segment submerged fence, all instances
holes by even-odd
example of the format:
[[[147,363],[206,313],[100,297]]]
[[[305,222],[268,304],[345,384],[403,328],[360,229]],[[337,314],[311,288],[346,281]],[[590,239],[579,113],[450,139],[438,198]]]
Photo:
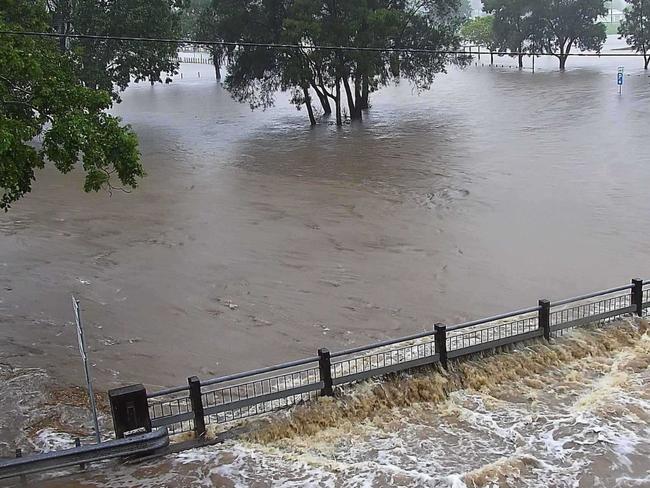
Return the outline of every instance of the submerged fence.
[[[188,378],[188,384],[151,393],[142,392],[145,413],[148,409],[149,428],[167,426],[171,434],[194,431],[198,435],[204,435],[207,425],[225,423],[277,410],[324,395],[333,395],[334,387],[366,379],[437,363],[446,369],[449,360],[537,338],[549,339],[563,334],[567,329],[614,320],[623,316],[634,314],[642,317],[650,306],[650,281],[635,279],[631,284],[554,302],[540,300],[537,306],[451,326],[436,324],[432,330],[404,337],[331,353],[326,349],[320,349],[316,356],[246,372],[201,381],[197,377]],[[132,420],[117,417],[114,410],[114,423],[137,427]]]

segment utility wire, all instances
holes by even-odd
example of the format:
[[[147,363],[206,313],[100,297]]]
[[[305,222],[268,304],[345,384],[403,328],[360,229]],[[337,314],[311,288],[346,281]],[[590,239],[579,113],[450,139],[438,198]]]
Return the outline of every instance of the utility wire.
[[[558,56],[560,54],[531,52],[475,51],[471,52],[456,50],[439,50],[420,48],[376,47],[288,44],[220,41],[194,40],[159,38],[127,37],[81,34],[64,34],[49,32],[19,31],[9,31],[1,30],[0,35],[61,38],[66,38],[96,40],[111,40],[127,42],[138,42],[195,45],[202,46],[247,47],[256,47],[274,49],[301,50],[348,51],[365,52],[407,53],[420,54],[463,55],[488,55],[492,54],[500,56]],[[637,57],[644,55],[640,53],[571,53],[564,56],[589,57]]]

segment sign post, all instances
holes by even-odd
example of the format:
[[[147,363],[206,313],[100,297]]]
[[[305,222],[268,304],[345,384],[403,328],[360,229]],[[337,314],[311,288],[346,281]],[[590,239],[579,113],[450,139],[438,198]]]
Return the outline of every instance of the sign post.
[[[96,440],[98,444],[101,443],[101,436],[99,428],[96,405],[88,363],[86,348],[80,309],[79,302],[74,296],[72,296],[73,308],[74,309],[77,332],[80,353],[83,360],[85,376],[89,398],[93,416],[94,425]]]
[[[624,82],[624,67],[619,67],[618,70],[617,78],[617,82],[619,89],[619,95],[622,95],[622,90]]]

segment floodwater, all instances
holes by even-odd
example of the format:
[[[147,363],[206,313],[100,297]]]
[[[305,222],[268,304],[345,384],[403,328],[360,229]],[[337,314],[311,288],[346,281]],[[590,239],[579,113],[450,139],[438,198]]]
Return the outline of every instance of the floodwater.
[[[537,60],[537,72],[514,70],[514,60],[498,58],[499,67],[482,66],[484,58],[475,66],[441,75],[430,91],[417,95],[406,83],[377,93],[364,122],[339,129],[328,123],[309,129],[304,111],[296,111],[281,95],[275,108],[259,113],[233,101],[215,81],[210,65],[186,65],[170,86],[130,86],[115,111],[138,132],[147,177],[134,193],[83,195],[80,173],[63,176],[49,169],[40,172],[34,191],[0,220],[0,363],[46,373],[52,383],[81,384],[83,375],[77,349],[70,294],[81,300],[94,375],[100,390],[140,381],[153,388],[184,383],[188,376],[210,377],[312,355],[320,347],[336,349],[429,329],[435,321],[452,323],[536,304],[539,298],[561,298],[650,276],[650,251],[644,231],[650,213],[648,145],[650,130],[650,78],[636,58],[571,59],[567,73],[557,72],[555,59]],[[458,408],[480,411],[480,398],[459,393]],[[627,67],[623,96],[618,95],[616,72],[619,65]],[[609,48],[619,48],[621,41],[610,40]]]
[[[629,488],[650,486],[648,459],[650,452],[650,337],[647,322],[622,322],[595,329],[577,330],[549,345],[537,343],[500,355],[455,364],[448,375],[432,370],[354,386],[336,400],[325,399],[287,414],[278,414],[254,427],[250,436],[130,466],[110,466],[82,474],[69,471],[54,479],[37,481],[42,488],[229,487],[388,487],[493,488],[537,487],[574,488]]]

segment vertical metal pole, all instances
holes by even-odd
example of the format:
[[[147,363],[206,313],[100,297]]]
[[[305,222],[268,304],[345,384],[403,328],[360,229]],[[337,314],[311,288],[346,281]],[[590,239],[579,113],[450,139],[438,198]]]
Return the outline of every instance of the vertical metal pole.
[[[204,410],[201,393],[201,384],[199,379],[195,376],[188,378],[189,391],[192,409],[194,416],[194,430],[197,437],[204,437],[206,433]]]
[[[446,325],[439,323],[434,325],[434,332],[435,352],[439,355],[439,359],[440,363],[444,369],[448,369],[447,339],[446,332]]]
[[[86,347],[79,301],[73,296],[72,298],[77,328],[80,352],[82,356],[87,387],[93,418],[95,433],[97,444],[101,443],[101,437],[98,420],[96,405],[88,363],[86,351]]]
[[[546,341],[550,341],[551,337],[550,318],[550,312],[551,304],[549,300],[544,299],[539,301],[540,308],[538,318],[538,327],[543,330],[543,335]]]
[[[327,348],[322,348],[318,350],[319,362],[319,366],[320,378],[324,385],[321,391],[321,396],[334,396],[333,387],[333,383],[331,371],[331,357],[330,352]]]
[[[535,70],[535,57],[533,54],[532,59],[532,71],[534,74]]]
[[[643,316],[643,280],[639,279],[633,279],[632,282],[633,286],[631,296],[631,303],[636,306],[635,312],[639,317]]]

